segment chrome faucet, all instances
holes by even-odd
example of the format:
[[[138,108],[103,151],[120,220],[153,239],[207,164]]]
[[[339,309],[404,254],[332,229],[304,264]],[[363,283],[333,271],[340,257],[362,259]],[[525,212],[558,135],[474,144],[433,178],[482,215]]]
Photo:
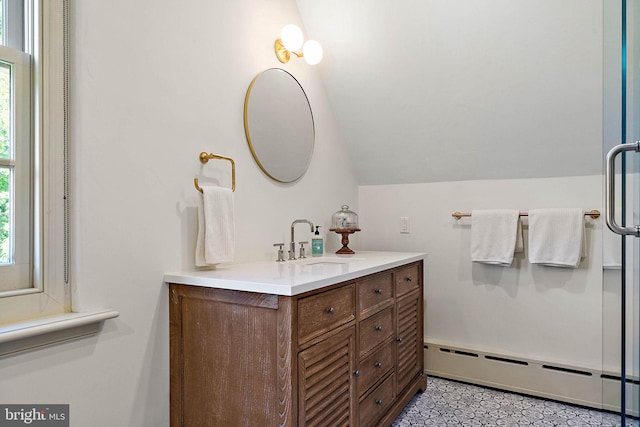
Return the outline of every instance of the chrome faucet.
[[[295,247],[294,228],[296,224],[301,223],[305,223],[309,224],[310,228],[310,230],[313,234],[314,228],[314,227],[313,223],[305,219],[297,219],[292,222],[291,227],[291,238],[289,254],[288,260],[294,260],[296,259],[295,254]]]

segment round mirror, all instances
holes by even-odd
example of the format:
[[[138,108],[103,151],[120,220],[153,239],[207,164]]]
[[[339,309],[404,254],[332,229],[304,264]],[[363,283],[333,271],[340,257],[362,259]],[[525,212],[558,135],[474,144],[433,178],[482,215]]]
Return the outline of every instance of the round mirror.
[[[264,173],[274,180],[285,183],[292,182],[300,178],[306,171],[310,163],[314,147],[315,132],[311,108],[303,88],[292,75],[282,69],[274,68],[258,74],[249,86],[245,100],[244,111],[244,124],[248,143],[254,158]]]

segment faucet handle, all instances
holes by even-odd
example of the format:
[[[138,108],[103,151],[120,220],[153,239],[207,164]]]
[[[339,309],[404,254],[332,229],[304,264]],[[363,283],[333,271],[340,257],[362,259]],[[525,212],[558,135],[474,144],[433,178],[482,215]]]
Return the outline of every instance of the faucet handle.
[[[300,246],[300,253],[299,258],[306,258],[304,245],[309,243],[307,242],[309,241],[300,241],[302,242],[298,242]]]
[[[273,245],[274,247],[279,246],[279,248],[277,256],[277,262],[281,262],[285,261],[284,256],[284,251],[283,249],[284,243],[274,243]]]

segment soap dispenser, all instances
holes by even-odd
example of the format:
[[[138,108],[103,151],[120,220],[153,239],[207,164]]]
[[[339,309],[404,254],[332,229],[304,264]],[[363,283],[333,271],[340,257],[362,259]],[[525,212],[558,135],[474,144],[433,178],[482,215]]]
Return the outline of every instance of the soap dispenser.
[[[324,238],[320,235],[319,230],[320,226],[316,226],[315,228],[316,228],[315,232],[312,237],[312,256],[315,257],[322,256],[324,252],[323,239]]]

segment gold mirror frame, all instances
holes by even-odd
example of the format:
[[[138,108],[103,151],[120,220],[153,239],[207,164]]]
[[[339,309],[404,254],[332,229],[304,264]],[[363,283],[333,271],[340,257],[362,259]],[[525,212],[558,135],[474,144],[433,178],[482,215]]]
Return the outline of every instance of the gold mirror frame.
[[[254,159],[260,168],[269,178],[282,183],[288,183],[296,181],[302,177],[308,168],[312,158],[315,144],[315,127],[309,101],[300,83],[287,71],[277,68],[272,68],[259,73],[252,81],[247,91],[244,106],[244,126],[248,144]]]

